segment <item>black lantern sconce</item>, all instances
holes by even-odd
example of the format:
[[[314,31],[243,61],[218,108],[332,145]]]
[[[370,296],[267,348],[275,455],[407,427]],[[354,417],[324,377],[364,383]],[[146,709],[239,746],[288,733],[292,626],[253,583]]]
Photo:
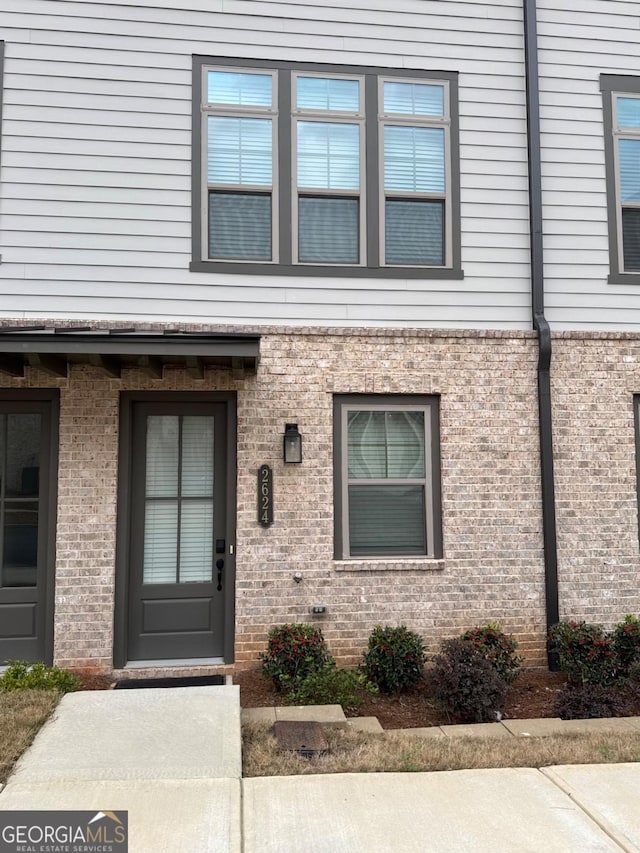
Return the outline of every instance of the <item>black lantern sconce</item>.
[[[298,425],[294,423],[289,423],[285,425],[285,431],[283,439],[283,458],[285,463],[302,463],[302,437],[298,429]]]

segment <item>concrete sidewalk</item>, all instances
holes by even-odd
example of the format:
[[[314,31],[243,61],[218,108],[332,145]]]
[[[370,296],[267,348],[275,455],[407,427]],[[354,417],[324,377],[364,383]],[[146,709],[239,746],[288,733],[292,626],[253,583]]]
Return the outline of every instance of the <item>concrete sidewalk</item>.
[[[240,709],[237,686],[76,693],[66,696],[19,763],[0,797],[0,810],[49,809],[128,810],[131,853],[241,853],[445,853],[515,853],[613,851],[640,852],[640,811],[636,800],[640,787],[640,764],[389,774],[347,774],[241,779]],[[541,734],[557,731],[556,721],[513,721],[514,732],[492,723],[506,737],[533,735],[534,723],[541,723]],[[637,719],[621,727],[617,721],[588,721],[602,728],[639,732]],[[290,709],[293,718],[309,717],[319,709]],[[337,709],[326,708],[323,713],[341,725]],[[468,736],[465,731],[439,733],[440,737]]]
[[[0,797],[0,810],[36,809],[129,810],[129,853],[196,851],[215,853],[238,853],[241,849],[241,823],[240,802],[241,750],[239,688],[235,686],[81,692],[66,695],[16,767]]]

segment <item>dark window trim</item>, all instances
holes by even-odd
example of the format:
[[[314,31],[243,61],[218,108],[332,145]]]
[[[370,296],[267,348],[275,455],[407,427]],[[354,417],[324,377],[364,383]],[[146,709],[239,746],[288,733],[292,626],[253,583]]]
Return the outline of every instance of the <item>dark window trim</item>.
[[[603,94],[603,111],[605,162],[610,270],[608,284],[640,285],[640,273],[626,273],[620,269],[620,236],[618,211],[619,207],[616,191],[615,151],[614,149],[612,97],[614,92],[625,92],[640,95],[640,76],[628,76],[608,74],[600,74],[600,89]]]
[[[442,538],[441,483],[439,412],[440,408],[440,399],[439,395],[375,394],[335,394],[333,400],[333,474],[334,496],[334,559],[341,561],[377,561],[405,559],[443,559]],[[433,513],[433,554],[408,557],[404,555],[393,555],[358,557],[345,556],[344,535],[342,520],[343,508],[342,474],[343,461],[342,432],[342,409],[344,405],[358,405],[364,409],[372,405],[379,406],[385,404],[396,406],[408,405],[427,407],[430,417],[431,441],[431,469]]]
[[[48,479],[47,488],[40,494],[40,511],[43,518],[44,542],[43,547],[46,553],[42,567],[45,574],[42,601],[43,611],[40,626],[43,631],[45,658],[44,663],[53,664],[54,638],[54,611],[56,552],[58,466],[60,391],[56,389],[0,389],[0,403],[47,403],[48,405],[43,411],[43,431],[47,430],[47,439],[43,444],[45,454],[41,466],[47,473]]]
[[[226,520],[227,542],[236,544],[237,421],[237,393],[220,391],[187,392],[173,391],[121,391],[119,403],[120,410],[118,462],[116,572],[114,618],[113,662],[116,669],[122,669],[127,663],[129,587],[129,566],[131,523],[131,500],[130,487],[133,468],[132,435],[133,405],[138,402],[171,404],[201,402],[222,402],[227,404],[227,479],[225,497],[227,503]],[[227,580],[224,587],[225,591],[224,664],[232,664],[235,658],[235,557],[227,557]]]
[[[192,112],[192,260],[188,268],[194,272],[324,277],[461,280],[465,277],[461,267],[460,202],[460,167],[458,81],[458,72],[450,72],[312,63],[304,63],[193,55]],[[294,265],[290,263],[291,253],[290,240],[283,236],[291,233],[291,197],[289,192],[280,192],[279,203],[280,263],[253,263],[204,260],[202,248],[202,70],[204,65],[220,65],[271,70],[360,75],[365,77],[367,164],[367,212],[368,266],[331,266]],[[377,93],[373,102],[371,92],[377,92],[377,80],[381,76],[420,78],[448,81],[450,97],[450,162],[452,227],[451,231],[452,263],[450,267],[410,267],[380,266],[376,252],[375,265],[371,247],[379,234],[377,140]],[[279,122],[278,135],[279,187],[290,186],[290,129],[288,120]],[[290,88],[287,75],[278,74],[279,114],[288,116],[290,112]],[[375,160],[371,155],[373,141],[376,145]],[[366,84],[373,79],[376,85]]]

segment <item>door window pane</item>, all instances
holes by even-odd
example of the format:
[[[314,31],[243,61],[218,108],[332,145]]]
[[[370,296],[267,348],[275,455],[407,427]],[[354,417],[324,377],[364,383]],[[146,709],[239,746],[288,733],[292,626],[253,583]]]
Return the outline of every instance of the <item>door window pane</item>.
[[[178,466],[179,418],[175,416],[148,416],[147,423],[146,471],[146,497],[173,497],[177,495],[178,483]]]
[[[319,197],[303,197],[299,197],[299,262],[345,263],[352,264],[359,262],[359,199]]]
[[[369,485],[350,485],[348,489],[349,509],[349,539],[351,556],[422,555],[426,553],[426,536],[424,492],[424,485],[399,486]]]
[[[179,579],[181,583],[211,581],[213,566],[213,501],[185,501],[182,505],[180,531],[180,575]]]
[[[359,81],[329,78],[305,77],[297,77],[297,108],[304,109],[359,112]]]
[[[4,505],[4,519],[2,535],[3,546],[2,561],[2,587],[34,587],[36,583],[38,556],[38,522],[39,514],[37,501],[6,501]]]
[[[211,581],[213,564],[214,416],[150,415],[147,419],[147,465],[143,554],[143,583],[150,584]]]
[[[182,496],[213,496],[214,472],[213,465],[214,417],[200,416],[184,416],[183,420],[182,433]]]
[[[209,71],[207,75],[208,85],[208,104],[223,104],[239,106],[257,106],[270,107],[272,103],[273,76],[253,73],[224,71]]]
[[[41,414],[10,414],[6,415],[6,474],[5,497],[37,496],[39,492],[39,477],[41,434]]]
[[[425,265],[444,266],[444,202],[437,200],[401,200],[387,198],[385,202],[385,264]]]
[[[354,124],[299,121],[298,126],[298,161],[297,178],[299,187],[323,189],[335,189],[358,190],[360,185],[360,127]]]
[[[144,552],[143,565],[143,584],[173,583],[177,581],[178,508],[178,501],[147,501],[145,511]]]

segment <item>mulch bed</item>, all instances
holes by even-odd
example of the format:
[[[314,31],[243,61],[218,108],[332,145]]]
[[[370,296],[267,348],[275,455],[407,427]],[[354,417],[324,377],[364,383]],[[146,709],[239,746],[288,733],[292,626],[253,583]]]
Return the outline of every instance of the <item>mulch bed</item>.
[[[425,685],[410,692],[395,696],[379,695],[368,697],[359,711],[359,716],[376,716],[384,729],[421,727],[445,725],[457,722],[446,714],[429,698]],[[566,680],[565,673],[554,673],[539,669],[524,670],[509,692],[505,709],[505,718],[516,719],[528,719],[554,716],[553,707],[556,695]],[[232,681],[240,686],[240,703],[243,708],[282,705],[287,704],[283,695],[274,690],[270,682],[263,678],[259,668],[235,673]]]

